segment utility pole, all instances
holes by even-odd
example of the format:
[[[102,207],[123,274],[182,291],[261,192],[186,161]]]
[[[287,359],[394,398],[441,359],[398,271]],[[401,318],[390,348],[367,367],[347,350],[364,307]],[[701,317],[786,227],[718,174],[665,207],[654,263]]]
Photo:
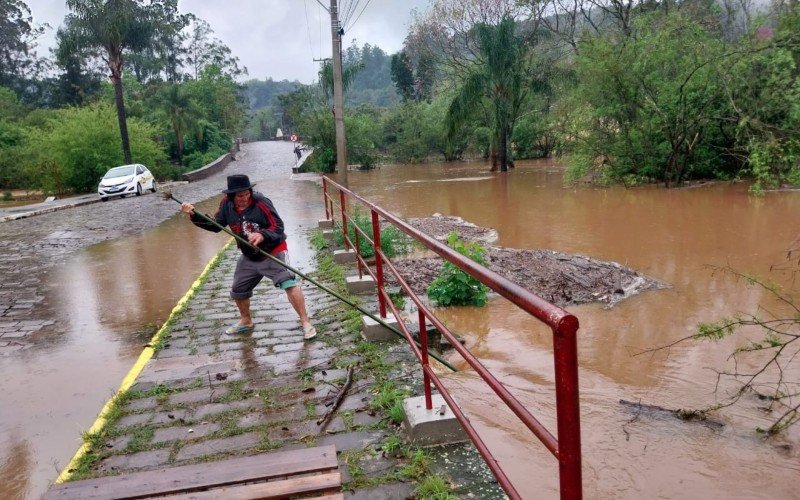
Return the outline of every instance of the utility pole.
[[[347,171],[346,144],[343,105],[342,66],[342,49],[341,45],[342,41],[343,30],[340,25],[338,17],[338,9],[336,0],[330,0],[330,7],[332,38],[332,43],[334,106],[333,110],[335,123],[337,158],[337,180],[343,186],[348,187]]]

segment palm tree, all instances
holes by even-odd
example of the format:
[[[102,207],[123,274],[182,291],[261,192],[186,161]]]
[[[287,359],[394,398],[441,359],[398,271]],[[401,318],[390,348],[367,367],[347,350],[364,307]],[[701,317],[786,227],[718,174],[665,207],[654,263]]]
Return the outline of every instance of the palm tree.
[[[318,73],[321,87],[326,99],[330,99],[333,94],[333,63],[329,60],[323,61],[323,63]],[[342,81],[343,91],[346,91],[354,79],[357,73],[365,66],[361,61],[351,64],[343,68],[342,75]]]
[[[175,137],[177,148],[178,163],[182,163],[182,154],[184,147],[184,137],[187,132],[193,132],[198,130],[198,125],[203,116],[200,108],[182,85],[178,84],[169,84],[160,91],[160,102],[163,107],[163,110],[169,119],[172,126]]]
[[[153,28],[144,6],[136,0],[67,0],[67,6],[72,12],[66,19],[67,28],[74,32],[78,44],[90,49],[99,50],[98,54],[106,63],[110,71],[110,79],[114,88],[116,105],[121,137],[123,153],[126,163],[132,163],[123,96],[122,82],[123,64],[123,52],[127,50],[135,51],[145,49],[151,42]]]
[[[515,34],[515,21],[509,17],[505,17],[496,25],[478,24],[474,27],[479,56],[450,105],[446,117],[448,137],[452,140],[459,129],[474,120],[477,112],[482,109],[492,129],[492,147],[497,149],[501,171],[506,172],[509,164],[508,149],[508,141],[520,112],[521,105],[530,89],[526,79],[529,67],[528,54],[524,40]]]

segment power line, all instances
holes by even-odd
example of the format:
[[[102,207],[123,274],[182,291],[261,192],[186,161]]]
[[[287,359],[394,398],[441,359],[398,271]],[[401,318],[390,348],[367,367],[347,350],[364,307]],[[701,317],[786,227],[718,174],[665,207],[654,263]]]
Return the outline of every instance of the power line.
[[[309,48],[311,53],[312,59],[313,60],[315,55],[314,53],[313,46],[310,33],[310,25],[308,15],[308,8],[306,0],[304,0],[304,7],[306,23],[308,40],[309,42]]]
[[[345,16],[343,18],[342,25],[343,29],[348,23],[360,0],[349,1],[348,3]]]
[[[348,30],[357,23],[364,11],[369,5],[371,1],[372,0],[367,0],[366,4],[364,6],[361,11],[351,25],[350,23],[347,28]]]

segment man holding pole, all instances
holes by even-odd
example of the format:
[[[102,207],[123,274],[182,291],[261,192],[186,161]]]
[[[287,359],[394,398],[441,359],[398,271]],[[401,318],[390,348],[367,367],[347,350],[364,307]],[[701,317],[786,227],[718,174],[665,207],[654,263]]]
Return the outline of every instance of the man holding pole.
[[[226,225],[234,233],[249,243],[245,244],[237,239],[237,245],[242,254],[238,259],[230,295],[236,303],[241,319],[224,331],[228,335],[246,334],[253,331],[254,325],[250,310],[250,302],[255,286],[265,277],[271,279],[275,286],[284,290],[290,303],[298,315],[304,330],[304,340],[310,340],[316,336],[316,330],[310,322],[302,289],[297,283],[295,274],[282,265],[288,258],[286,239],[283,222],[270,200],[260,193],[254,191],[247,175],[232,175],[227,177],[227,187],[214,217],[216,224],[211,223],[196,214],[193,204],[181,203],[181,209],[197,227],[218,233]],[[266,256],[262,252],[270,253],[276,260]]]

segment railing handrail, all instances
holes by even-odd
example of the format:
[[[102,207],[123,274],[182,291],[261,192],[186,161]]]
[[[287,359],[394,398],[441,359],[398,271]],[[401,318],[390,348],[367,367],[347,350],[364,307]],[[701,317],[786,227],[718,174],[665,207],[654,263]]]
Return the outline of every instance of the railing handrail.
[[[426,407],[430,409],[430,381],[436,386],[502,486],[512,499],[520,497],[465,415],[461,412],[437,375],[428,364],[425,318],[433,324],[475,371],[559,461],[561,498],[582,498],[576,335],[579,323],[575,316],[481,265],[416,229],[384,209],[324,176],[323,185],[326,219],[333,218],[333,198],[328,195],[328,184],[334,186],[339,192],[343,239],[348,248],[355,246],[349,239],[345,197],[351,197],[370,209],[373,215],[373,231],[376,242],[356,224],[352,223],[355,233],[355,244],[360,278],[363,268],[378,284],[378,297],[382,316],[385,317],[385,308],[388,304],[413,352],[422,365],[425,385]],[[558,440],[476,359],[434,315],[412,290],[380,248],[380,232],[378,228],[377,214],[446,260],[450,262],[553,329],[558,435]],[[360,254],[360,241],[361,237],[374,246],[377,271],[385,264],[418,308],[419,314],[421,348],[417,346],[383,286],[382,270],[376,275],[366,264]]]

